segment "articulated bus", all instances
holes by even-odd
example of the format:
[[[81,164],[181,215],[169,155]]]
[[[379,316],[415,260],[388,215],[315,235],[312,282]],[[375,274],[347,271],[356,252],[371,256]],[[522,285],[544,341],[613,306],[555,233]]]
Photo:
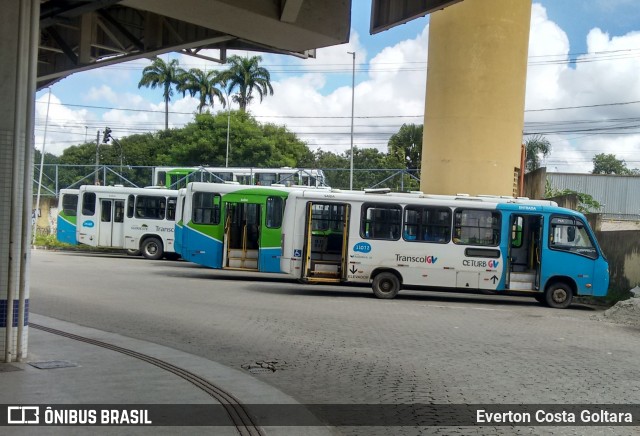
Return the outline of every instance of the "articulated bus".
[[[273,184],[279,184],[287,186],[296,185],[311,187],[317,187],[326,186],[326,179],[323,171],[318,169],[280,168],[246,168],[208,167],[153,167],[153,185],[175,189],[184,188],[190,182],[212,182],[216,183],[235,182],[244,185],[252,185],[269,186]]]
[[[185,260],[216,269],[231,269],[279,273],[281,249],[280,245],[282,217],[287,197],[291,192],[307,188],[279,186],[273,185],[266,187],[231,184],[192,182],[179,191],[176,225],[176,240],[181,239],[176,244],[178,252]]]
[[[292,277],[307,282],[349,282],[370,284],[377,298],[394,298],[402,287],[450,288],[483,292],[533,296],[540,302],[555,308],[567,308],[577,295],[606,296],[609,279],[608,264],[584,215],[548,201],[485,196],[442,196],[417,194],[315,192],[301,191],[289,194],[283,220],[281,270]]]
[[[78,244],[76,236],[77,208],[79,189],[61,189],[59,194],[58,211],[56,230],[56,236],[58,241],[69,244],[74,245]]]
[[[77,212],[77,241],[88,246],[119,248],[135,251],[139,250],[146,259],[156,260],[164,257],[176,257],[174,250],[174,232],[177,196],[177,190],[84,185],[80,187]]]

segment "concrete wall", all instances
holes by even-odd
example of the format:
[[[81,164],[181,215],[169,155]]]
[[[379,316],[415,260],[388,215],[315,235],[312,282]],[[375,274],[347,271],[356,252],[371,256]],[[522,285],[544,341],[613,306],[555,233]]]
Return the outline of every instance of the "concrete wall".
[[[610,274],[610,279],[609,296],[626,294],[631,289],[640,284],[640,232],[636,231],[596,231],[596,236],[601,247],[609,262]]]

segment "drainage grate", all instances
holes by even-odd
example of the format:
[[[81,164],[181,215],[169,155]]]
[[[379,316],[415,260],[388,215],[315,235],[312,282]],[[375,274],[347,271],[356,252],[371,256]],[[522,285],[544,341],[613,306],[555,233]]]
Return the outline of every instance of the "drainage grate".
[[[10,364],[4,363],[2,364],[0,364],[0,373],[11,372],[18,371],[22,371],[23,369]]]
[[[29,365],[39,369],[52,369],[61,368],[75,367],[79,366],[75,363],[68,361],[53,360],[53,361],[29,362]]]

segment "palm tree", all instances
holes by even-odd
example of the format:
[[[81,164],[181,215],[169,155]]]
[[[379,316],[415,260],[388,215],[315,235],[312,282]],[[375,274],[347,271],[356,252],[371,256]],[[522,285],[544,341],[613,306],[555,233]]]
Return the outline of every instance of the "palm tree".
[[[191,96],[199,95],[198,113],[202,113],[203,108],[207,105],[208,100],[209,104],[212,108],[216,97],[225,108],[226,104],[223,93],[223,91],[217,87],[220,86],[225,87],[222,78],[223,73],[219,71],[213,70],[206,72],[196,68],[192,68],[188,72],[184,70],[180,77],[180,83],[176,89],[184,94],[188,91]]]
[[[525,149],[526,153],[525,158],[525,164],[526,172],[534,171],[540,167],[540,153],[544,157],[548,156],[551,150],[551,145],[548,139],[541,135],[536,135],[529,138],[525,141]]]
[[[178,67],[179,63],[177,59],[172,59],[167,63],[159,58],[155,58],[152,64],[144,68],[142,72],[142,77],[137,88],[146,87],[153,89],[157,87],[163,87],[163,96],[165,103],[165,130],[168,130],[168,105],[173,93],[172,86],[180,83],[179,77],[185,72]]]
[[[228,57],[230,68],[223,73],[223,78],[226,84],[229,95],[236,87],[239,91],[232,96],[233,101],[239,104],[240,110],[244,112],[249,103],[253,100],[253,91],[256,90],[260,97],[260,102],[266,94],[273,95],[273,89],[270,80],[270,73],[266,68],[258,66],[262,60],[261,56],[254,56],[250,58],[245,58],[235,55]]]

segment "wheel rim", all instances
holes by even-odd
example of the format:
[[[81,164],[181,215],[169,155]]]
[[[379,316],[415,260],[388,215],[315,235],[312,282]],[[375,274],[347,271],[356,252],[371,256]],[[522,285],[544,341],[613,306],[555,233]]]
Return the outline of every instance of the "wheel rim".
[[[558,288],[553,290],[552,294],[552,298],[554,302],[559,304],[563,303],[567,300],[568,296],[566,290],[565,290],[561,288]]]
[[[392,281],[387,279],[388,280],[382,280],[380,284],[380,290],[384,293],[388,293],[392,292],[393,288],[393,284]]]
[[[154,255],[157,253],[158,249],[158,248],[157,244],[153,243],[151,243],[147,245],[147,253],[150,255]]]

